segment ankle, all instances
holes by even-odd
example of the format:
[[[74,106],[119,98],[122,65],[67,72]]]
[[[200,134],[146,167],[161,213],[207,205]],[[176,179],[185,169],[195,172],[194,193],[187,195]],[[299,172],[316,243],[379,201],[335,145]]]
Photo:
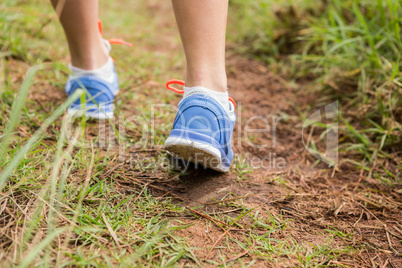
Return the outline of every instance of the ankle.
[[[97,54],[99,55],[94,56],[96,55],[75,56],[71,55],[71,65],[78,68],[86,70],[92,70],[100,68],[105,65],[108,61],[108,55],[104,54]]]
[[[199,71],[195,72],[187,71],[186,78],[186,87],[203,87],[214,91],[221,92],[227,92],[227,80],[226,73],[225,71],[215,72],[208,70],[205,72]]]
[[[78,68],[86,70],[92,70],[100,68],[106,64],[108,62],[109,58],[109,53],[106,48],[102,41],[102,44],[99,46],[94,46],[90,48],[92,49],[85,51],[75,51],[72,49],[70,49],[71,59],[71,65]]]

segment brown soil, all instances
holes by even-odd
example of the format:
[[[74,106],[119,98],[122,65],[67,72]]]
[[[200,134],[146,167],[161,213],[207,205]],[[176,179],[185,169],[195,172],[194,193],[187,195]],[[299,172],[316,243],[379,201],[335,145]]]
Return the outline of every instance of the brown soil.
[[[293,239],[300,245],[307,248],[328,242],[329,230],[349,234],[343,238],[335,236],[330,248],[349,248],[349,253],[345,253],[324,264],[331,266],[347,265],[357,267],[401,267],[401,260],[395,251],[402,252],[401,232],[402,198],[401,185],[396,188],[388,188],[377,181],[363,176],[354,169],[345,165],[342,170],[335,170],[323,164],[313,167],[316,159],[304,150],[301,131],[301,123],[295,108],[305,104],[308,97],[300,94],[303,84],[295,88],[289,87],[284,79],[272,73],[262,63],[232,55],[228,62],[230,93],[238,102],[238,122],[234,136],[238,137],[239,131],[244,129],[247,120],[253,116],[263,116],[268,119],[272,115],[287,114],[288,119],[278,122],[276,146],[273,146],[273,137],[272,132],[258,134],[253,140],[253,144],[269,144],[266,148],[258,149],[248,145],[243,134],[239,140],[235,139],[233,143],[237,155],[261,158],[272,156],[285,159],[286,166],[258,168],[247,174],[241,179],[233,172],[221,174],[212,171],[192,168],[181,174],[167,174],[161,171],[147,173],[133,170],[128,163],[119,166],[117,170],[126,174],[121,182],[124,187],[133,187],[126,179],[134,183],[147,184],[156,196],[171,197],[183,206],[190,207],[204,206],[197,210],[202,215],[190,210],[184,221],[195,225],[176,232],[178,236],[187,237],[191,246],[201,249],[195,251],[198,258],[219,261],[219,254],[226,254],[230,258],[245,251],[234,243],[229,243],[233,248],[233,252],[224,252],[215,248],[208,256],[208,249],[223,234],[223,230],[207,217],[211,213],[226,213],[234,218],[243,211],[239,209],[231,211],[229,203],[240,204],[244,207],[259,210],[261,216],[268,217],[268,211],[275,219],[288,227],[270,236],[278,240]],[[260,234],[268,231],[261,228],[250,228],[251,218],[247,216],[238,221],[245,227],[228,232],[240,241],[245,239],[245,233]],[[288,260],[267,261],[256,261],[255,267],[275,267],[300,265],[298,260]],[[144,157],[152,156],[160,150],[156,148],[150,152],[139,152],[131,149],[131,154],[139,154]],[[257,128],[264,128],[264,123],[261,119],[253,121],[250,127]],[[224,244],[226,240],[222,239],[216,246]],[[254,258],[245,254],[244,258]],[[228,200],[221,203],[216,200]]]
[[[241,175],[241,167],[226,174],[221,174],[208,170],[189,168],[185,173],[169,173],[159,170],[153,172],[139,171],[127,161],[121,162],[117,157],[110,162],[104,176],[115,178],[122,193],[138,185],[146,185],[157,198],[170,198],[188,210],[185,214],[171,214],[172,222],[179,217],[182,222],[195,225],[175,232],[178,236],[185,237],[192,247],[197,248],[194,252],[206,267],[209,259],[221,263],[220,254],[230,258],[244,258],[245,263],[255,259],[254,267],[288,267],[301,266],[297,258],[286,258],[274,253],[275,260],[261,260],[253,256],[253,250],[263,250],[261,245],[255,244],[250,252],[228,238],[232,237],[240,241],[252,240],[254,236],[268,233],[267,228],[252,225],[251,215],[256,211],[265,219],[273,219],[283,228],[270,234],[271,239],[298,246],[311,250],[317,245],[327,244],[334,249],[348,249],[330,261],[323,259],[322,265],[357,267],[402,267],[401,257],[396,252],[402,253],[402,184],[391,188],[345,164],[341,165],[335,170],[321,163],[314,166],[316,159],[305,150],[302,141],[302,124],[296,107],[307,109],[308,105],[314,105],[314,97],[303,94],[304,83],[300,83],[295,87],[291,86],[280,76],[271,72],[260,62],[233,55],[228,59],[228,72],[230,95],[237,100],[237,124],[234,135],[233,147],[237,155],[250,160],[268,158],[272,163],[265,162],[266,166]],[[45,112],[51,109],[46,105],[56,105],[62,102],[64,93],[60,88],[46,84],[37,84],[36,89],[29,97],[36,102],[29,104]],[[238,220],[237,227],[224,234],[225,224],[217,222],[208,215],[229,215],[234,219],[244,211],[238,207],[256,210]],[[139,94],[137,101],[144,101],[162,86],[158,83],[150,81],[141,85],[141,91],[134,85],[121,91],[138,90]],[[268,120],[271,130],[263,133],[252,133],[248,139],[254,144],[269,145],[264,148],[256,148],[248,143],[244,131],[248,120],[254,116],[261,116],[250,122],[249,128],[260,129],[265,128],[264,120]],[[157,146],[144,150],[131,148],[126,154],[147,158],[161,153],[161,148]],[[22,81],[24,71],[12,68],[18,65],[10,61],[9,65],[14,81]],[[273,135],[272,115],[277,117],[287,115],[276,124],[276,139]],[[121,113],[132,113],[130,100],[121,109]],[[209,249],[223,234],[224,236],[209,254]],[[99,130],[94,127],[88,134],[95,137]],[[326,230],[339,233],[330,243],[331,233]],[[223,250],[218,246],[226,244],[231,245]],[[272,164],[273,159],[284,162]],[[320,134],[311,131],[313,138]],[[280,242],[271,242],[275,247]],[[167,50],[171,47],[157,47]],[[134,136],[139,133],[125,133]],[[189,268],[195,264],[188,263]]]
[[[291,88],[284,79],[268,70],[266,66],[257,61],[231,55],[228,61],[230,94],[237,102],[237,125],[235,129],[233,145],[237,156],[243,156],[249,162],[255,159],[284,159],[281,163],[271,167],[267,161],[263,166],[241,176],[235,171],[223,174],[208,170],[189,168],[186,172],[171,174],[160,170],[147,172],[136,170],[129,161],[121,162],[117,157],[109,166],[105,176],[111,176],[117,171],[121,176],[114,179],[119,183],[122,193],[138,184],[145,185],[154,193],[155,197],[170,198],[189,209],[187,215],[178,215],[182,222],[195,225],[175,232],[178,236],[185,237],[192,247],[197,248],[194,252],[208,266],[208,260],[220,262],[219,254],[224,254],[229,258],[241,256],[246,262],[256,258],[233,242],[225,239],[229,236],[239,241],[266,233],[267,229],[251,226],[252,220],[249,214],[241,218],[238,223],[240,227],[230,230],[222,240],[223,228],[207,215],[215,214],[228,215],[235,219],[243,210],[231,206],[238,206],[259,211],[259,215],[266,219],[273,218],[285,228],[271,234],[271,238],[281,241],[294,240],[300,246],[310,250],[316,245],[329,244],[331,248],[348,248],[348,251],[325,263],[330,266],[346,265],[356,267],[401,267],[401,259],[396,252],[402,252],[402,185],[390,188],[344,164],[335,170],[323,164],[312,166],[316,159],[303,148],[301,124],[296,107],[304,107],[313,102],[313,98],[302,94],[303,84]],[[46,104],[52,103],[56,105],[63,100],[64,92],[49,85],[38,83],[35,91],[31,93],[30,98],[35,101],[31,105],[46,112],[49,108]],[[271,128],[269,132],[254,133],[251,139],[253,144],[267,144],[266,148],[255,148],[248,143],[243,132],[248,120],[254,116],[261,116],[250,123],[249,128],[262,129],[266,127],[262,117],[267,119]],[[287,259],[265,260],[256,259],[255,267],[288,267],[300,265],[298,259]],[[146,150],[137,150],[132,148],[126,153],[144,158],[154,156],[163,150],[157,146]],[[161,84],[150,81],[143,86],[151,91],[144,93],[143,99],[152,94],[152,90],[160,90]],[[286,114],[286,119],[281,119],[276,126],[276,145],[274,141],[272,116],[277,116]],[[328,243],[330,234],[327,230],[348,234],[344,237],[336,236]],[[218,248],[225,243],[229,243],[232,251],[223,251]],[[95,137],[99,131],[97,127],[93,127],[88,134]],[[21,73],[12,68],[16,63],[9,62],[10,72]],[[209,252],[210,247],[219,239],[215,249]],[[138,134],[126,132],[134,137]],[[190,207],[201,207],[193,211]],[[172,219],[179,217],[175,213]],[[23,77],[13,76],[18,80]],[[122,112],[130,111],[123,108]]]

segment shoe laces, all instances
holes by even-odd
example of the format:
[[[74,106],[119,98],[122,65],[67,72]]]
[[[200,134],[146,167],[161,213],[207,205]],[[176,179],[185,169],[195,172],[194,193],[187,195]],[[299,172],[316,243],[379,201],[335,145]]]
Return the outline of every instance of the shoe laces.
[[[124,45],[131,47],[134,46],[130,43],[125,41],[125,40],[117,38],[113,38],[109,39],[104,39],[107,41],[111,44],[115,44]],[[102,37],[103,35],[103,28],[102,23],[100,19],[98,19],[98,28],[101,35]]]
[[[170,86],[174,84],[177,85],[185,86],[185,81],[174,79],[167,81],[166,86],[167,89],[175,92],[179,94],[184,94],[184,90],[178,89],[172,86]],[[233,98],[229,97],[229,101],[233,104],[234,107],[236,107],[236,104]]]

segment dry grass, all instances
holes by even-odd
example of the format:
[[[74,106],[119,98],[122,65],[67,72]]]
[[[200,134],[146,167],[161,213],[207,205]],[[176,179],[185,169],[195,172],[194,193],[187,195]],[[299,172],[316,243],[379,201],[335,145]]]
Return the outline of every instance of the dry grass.
[[[350,152],[342,152],[340,164],[332,169],[306,152],[301,141],[302,119],[317,102],[307,94],[308,78],[292,84],[263,64],[240,56],[230,50],[228,64],[230,94],[238,101],[236,137],[244,130],[248,119],[257,115],[283,117],[278,125],[274,147],[272,133],[254,133],[246,138],[255,144],[269,144],[267,148],[255,148],[248,143],[244,135],[234,142],[236,157],[231,173],[223,175],[207,170],[190,168],[183,173],[183,164],[167,157],[161,146],[170,129],[175,112],[158,107],[152,114],[151,104],[176,104],[180,98],[162,90],[165,79],[180,75],[184,63],[169,3],[150,2],[130,3],[138,12],[136,17],[125,11],[128,6],[110,1],[103,3],[103,10],[116,10],[103,15],[106,35],[121,36],[135,44],[134,52],[122,47],[113,51],[121,81],[121,94],[117,97],[116,122],[76,121],[71,128],[73,137],[88,141],[89,146],[82,148],[63,138],[68,129],[55,111],[66,99],[63,90],[66,69],[58,61],[66,63],[66,48],[54,17],[42,17],[37,14],[50,14],[52,8],[40,6],[35,1],[16,7],[10,1],[3,5],[7,11],[17,11],[20,17],[14,17],[11,12],[1,15],[0,23],[10,31],[1,39],[1,65],[4,69],[4,86],[1,90],[0,141],[4,141],[5,130],[12,116],[11,111],[28,69],[39,61],[51,61],[54,67],[36,73],[18,123],[13,131],[0,164],[1,176],[7,175],[7,180],[0,193],[0,263],[4,266],[119,266],[192,267],[196,266],[243,267],[399,267],[402,250],[402,185],[398,177],[399,152],[392,153],[393,160],[380,158],[368,168],[357,169],[347,159],[354,158]],[[253,168],[247,159],[268,157],[273,152],[277,158],[285,158],[286,168]],[[309,142],[321,147],[320,126],[308,129]],[[9,174],[6,170],[30,140],[31,145]],[[150,126],[151,118],[155,121],[156,131],[146,128],[152,138],[143,144],[144,125]],[[32,142],[39,128],[47,121],[49,125],[36,141]],[[25,33],[10,24],[4,17],[29,29]],[[252,121],[252,128],[264,128],[264,121]],[[126,29],[134,24],[145,25],[134,32]],[[124,118],[136,114],[136,121],[128,122]],[[385,177],[379,166],[394,175]],[[165,168],[159,164],[166,163],[175,163]],[[43,55],[43,48],[48,48],[48,55]],[[158,38],[165,38],[162,47]],[[17,43],[25,38],[31,42]],[[56,45],[49,47],[50,40]]]

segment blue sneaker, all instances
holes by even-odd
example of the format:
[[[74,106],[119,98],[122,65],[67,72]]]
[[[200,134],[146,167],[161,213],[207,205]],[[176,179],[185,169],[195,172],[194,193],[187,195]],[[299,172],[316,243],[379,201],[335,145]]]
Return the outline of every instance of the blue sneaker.
[[[65,90],[70,97],[77,89],[82,89],[86,90],[86,98],[83,104],[81,99],[78,99],[68,108],[67,113],[73,116],[82,116],[84,115],[89,118],[100,119],[106,119],[113,118],[114,114],[114,107],[113,103],[115,95],[119,92],[119,85],[118,78],[115,67],[113,62],[113,77],[108,81],[97,76],[93,75],[74,77],[70,75],[65,86]],[[104,43],[110,53],[111,48],[111,44],[121,44],[129,46],[133,45],[121,39],[103,39]],[[100,20],[98,22],[99,30],[102,36],[102,24]]]
[[[199,94],[194,94],[180,101],[178,108],[178,112],[175,119],[172,130],[164,145],[165,148],[171,155],[193,163],[197,166],[199,164],[205,167],[213,169],[220,172],[228,172],[234,155],[231,145],[233,131],[235,123],[235,118],[234,110],[235,106],[234,101],[230,98],[230,105],[229,112],[223,108],[221,104],[209,95]],[[184,81],[172,80],[167,83],[167,88],[179,93],[184,92],[169,86],[171,84],[180,84],[184,85]]]
[[[73,94],[77,89],[86,89],[86,99],[85,103],[81,103],[81,99],[78,99],[68,108],[67,113],[73,116],[82,116],[84,115],[89,118],[100,119],[106,119],[113,118],[114,114],[114,107],[113,103],[115,95],[118,93],[119,89],[118,77],[114,68],[113,73],[113,81],[109,82],[94,75],[83,76],[75,78],[70,75],[67,81],[65,88],[66,91],[69,96]]]

